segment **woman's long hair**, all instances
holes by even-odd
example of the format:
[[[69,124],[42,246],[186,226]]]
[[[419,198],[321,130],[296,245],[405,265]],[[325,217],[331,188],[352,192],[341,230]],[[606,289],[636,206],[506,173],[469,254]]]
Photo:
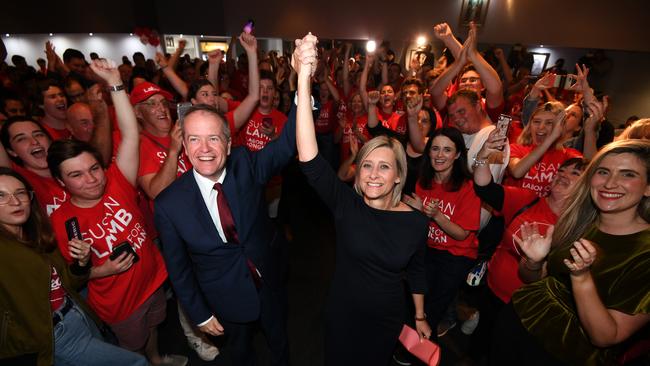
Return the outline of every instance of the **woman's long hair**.
[[[454,144],[459,157],[454,160],[449,181],[445,185],[445,191],[458,191],[466,181],[472,178],[471,174],[468,167],[466,146],[461,132],[457,129],[453,127],[443,127],[433,131],[430,135],[424,150],[422,157],[419,182],[421,187],[425,189],[431,189],[435,173],[432,165],[430,149],[434,139],[438,136],[444,136],[450,139]]]
[[[49,222],[35,196],[34,196],[30,203],[30,214],[26,221],[22,226],[22,237],[17,237],[16,235],[5,229],[3,225],[0,225],[0,237],[9,240],[16,240],[42,253],[50,252],[57,247],[54,234]],[[26,179],[12,169],[0,167],[0,176],[10,176],[20,181],[28,191],[33,192],[33,189]]]
[[[561,112],[565,110],[565,106],[560,102],[546,102],[538,107],[531,115],[529,120],[517,140],[517,144],[527,146],[532,145],[533,141],[532,137],[531,128],[533,118],[539,113],[544,112],[550,112],[557,116]]]
[[[618,141],[607,145],[595,156],[578,181],[570,194],[571,200],[567,203],[566,208],[557,221],[553,235],[552,247],[561,246],[569,246],[585,234],[598,219],[600,213],[591,196],[591,180],[602,161],[605,157],[614,154],[630,153],[637,157],[646,167],[646,180],[650,183],[650,141],[634,139]],[[650,222],[650,197],[643,197],[636,209],[640,217],[647,222]]]

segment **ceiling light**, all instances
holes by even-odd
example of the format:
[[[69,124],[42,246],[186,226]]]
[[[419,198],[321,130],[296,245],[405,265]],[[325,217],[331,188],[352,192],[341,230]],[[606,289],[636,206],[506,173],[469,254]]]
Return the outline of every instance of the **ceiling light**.
[[[370,53],[375,52],[376,48],[376,42],[373,40],[369,40],[366,45],[366,51]]]

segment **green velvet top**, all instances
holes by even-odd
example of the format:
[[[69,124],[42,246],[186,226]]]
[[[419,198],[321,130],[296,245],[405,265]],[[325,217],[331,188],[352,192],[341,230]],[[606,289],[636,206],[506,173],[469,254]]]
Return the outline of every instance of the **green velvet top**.
[[[569,364],[576,365],[611,365],[622,349],[622,345],[606,348],[599,348],[593,345],[581,325],[572,293],[569,270],[563,263],[563,259],[570,258],[569,247],[552,250],[548,258],[548,277],[523,287],[513,294],[512,301],[515,309],[523,325],[543,346],[547,351]],[[591,268],[592,276],[601,299],[606,307],[629,314],[650,313],[650,229],[629,235],[614,235],[603,233],[594,227],[583,237],[596,244],[597,257]]]

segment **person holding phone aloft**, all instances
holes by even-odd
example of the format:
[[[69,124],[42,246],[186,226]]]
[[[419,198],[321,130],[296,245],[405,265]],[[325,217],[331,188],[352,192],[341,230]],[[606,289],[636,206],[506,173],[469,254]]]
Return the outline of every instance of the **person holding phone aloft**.
[[[146,231],[144,218],[138,205],[136,185],[139,157],[139,137],[137,120],[117,70],[111,61],[95,60],[91,65],[92,70],[108,83],[122,137],[114,163],[106,170],[97,151],[86,143],[73,140],[57,141],[50,146],[47,159],[52,175],[70,194],[71,198],[52,215],[51,220],[61,252],[66,260],[73,261],[67,251],[68,239],[64,221],[76,216],[83,240],[91,244],[91,261],[93,265],[88,286],[88,303],[104,322],[109,324],[119,341],[121,347],[145,354],[152,365],[186,365],[187,357],[173,355],[161,356],[158,351],[156,326],[166,318],[166,299],[161,286],[167,277],[167,271],[161,254]],[[114,259],[109,258],[115,247],[125,242],[131,245],[140,260],[134,264],[134,255],[126,252]]]
[[[425,286],[424,255],[427,227],[427,219],[401,201],[401,193],[406,177],[406,160],[404,150],[398,141],[384,136],[376,137],[365,144],[358,153],[354,190],[339,180],[330,166],[319,153],[314,128],[310,99],[310,81],[317,62],[316,37],[310,34],[296,42],[293,65],[298,74],[298,99],[296,131],[298,154],[302,169],[310,183],[333,212],[337,229],[337,253],[336,266],[326,310],[325,365],[388,365],[397,342],[406,312],[401,272],[406,271],[415,305],[415,324],[420,337],[428,338],[431,334],[423,307]]]

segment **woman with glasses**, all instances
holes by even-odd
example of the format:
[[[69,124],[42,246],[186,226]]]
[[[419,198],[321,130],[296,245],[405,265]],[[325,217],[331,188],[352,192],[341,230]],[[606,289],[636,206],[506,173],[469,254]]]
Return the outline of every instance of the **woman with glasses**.
[[[0,364],[7,365],[148,365],[144,357],[104,342],[97,327],[98,321],[75,290],[87,281],[90,270],[90,244],[80,240],[73,240],[64,248],[73,260],[68,266],[57,248],[55,238],[46,216],[42,212],[31,186],[24,178],[9,168],[0,168]]]

